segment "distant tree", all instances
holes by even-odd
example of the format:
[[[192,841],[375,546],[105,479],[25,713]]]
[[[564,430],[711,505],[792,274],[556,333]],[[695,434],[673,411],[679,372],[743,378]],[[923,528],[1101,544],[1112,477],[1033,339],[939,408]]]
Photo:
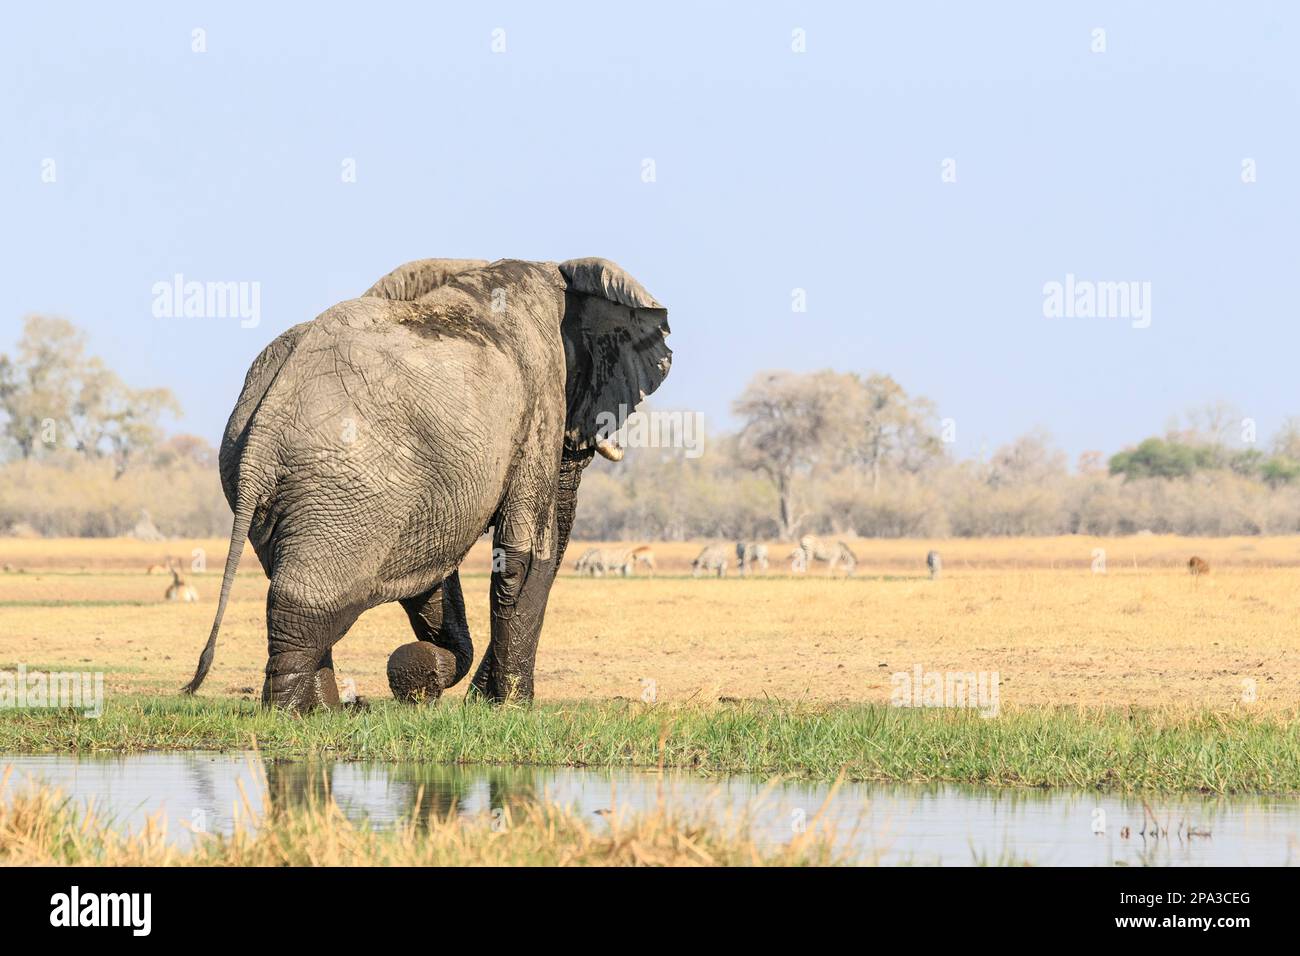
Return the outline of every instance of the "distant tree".
[[[21,439],[20,429],[17,423],[17,410],[15,406],[16,396],[22,388],[21,374],[15,363],[8,355],[0,354],[0,409],[5,417],[3,428],[4,436],[18,448],[22,457],[30,457],[30,444],[25,445]]]
[[[1066,474],[1066,457],[1064,453],[1052,447],[1050,435],[1042,429],[1038,429],[998,449],[989,464],[987,482],[994,488],[1040,484]]]
[[[1300,462],[1300,417],[1291,416],[1284,420],[1281,427],[1273,437],[1271,444],[1271,449],[1274,455],[1284,457],[1293,461]]]
[[[85,356],[85,335],[66,319],[32,316],[27,319],[13,358],[0,355],[0,409],[4,414],[4,433],[24,459],[32,457],[40,446],[71,448],[86,458],[112,458],[117,477],[161,439],[160,420],[164,414],[180,415],[180,406],[168,389],[131,389],[99,358]]]
[[[1190,444],[1174,439],[1164,439],[1152,437],[1141,442],[1136,448],[1122,451],[1111,457],[1109,467],[1111,474],[1122,475],[1127,479],[1152,477],[1159,478],[1175,478],[1186,477],[1201,469],[1215,467],[1216,456],[1213,450],[1207,446]]]
[[[859,400],[864,407],[862,426],[859,435],[850,434],[850,442],[857,447],[857,455],[870,474],[873,494],[879,492],[882,468],[890,464],[902,470],[916,472],[943,455],[943,445],[931,426],[934,416],[933,404],[924,398],[912,397],[889,375],[873,374],[862,380],[854,376],[848,387],[860,394]]]
[[[130,464],[147,455],[161,438],[163,433],[159,420],[164,413],[179,417],[181,410],[178,402],[168,389],[124,389],[115,397],[115,401],[103,409],[106,426],[103,432],[108,444],[107,454],[114,460],[116,476],[120,476]]]
[[[1103,452],[1096,450],[1088,450],[1080,453],[1076,463],[1076,473],[1085,476],[1093,476],[1106,473],[1107,468]]]
[[[799,484],[821,463],[842,452],[842,445],[853,424],[855,378],[828,371],[814,373],[768,372],[755,376],[732,408],[743,423],[735,445],[740,466],[756,470],[769,480],[777,493],[780,533],[787,541],[796,538],[802,518]]]
[[[40,444],[62,441],[60,432],[68,427],[78,379],[84,365],[84,335],[67,320],[40,316],[28,316],[14,356],[0,355],[0,408],[5,414],[4,433],[15,445],[22,459],[33,457]]]
[[[1248,477],[1259,477],[1267,458],[1265,453],[1255,448],[1248,448],[1229,453],[1227,457],[1227,466],[1232,472]]]
[[[1241,412],[1230,403],[1222,400],[1217,400],[1191,409],[1185,414],[1189,425],[1183,437],[1186,443],[1206,445],[1216,448],[1222,448],[1230,444],[1234,428],[1239,428],[1242,420]]]
[[[205,438],[191,434],[181,433],[172,436],[157,445],[153,453],[153,463],[164,468],[179,464],[192,464],[204,469],[217,468],[218,458],[217,450]]]
[[[1266,460],[1259,470],[1260,477],[1270,486],[1275,488],[1279,486],[1293,484],[1300,478],[1300,461],[1283,455],[1274,455]]]

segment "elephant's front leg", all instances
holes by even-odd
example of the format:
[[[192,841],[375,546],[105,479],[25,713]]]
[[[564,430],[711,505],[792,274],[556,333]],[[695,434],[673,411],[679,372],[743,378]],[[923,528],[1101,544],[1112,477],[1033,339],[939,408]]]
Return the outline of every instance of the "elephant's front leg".
[[[549,593],[561,555],[557,550],[555,512],[552,504],[544,509],[545,517],[539,521],[536,512],[505,511],[494,532],[494,555],[491,594],[491,641],[472,682],[473,689],[494,702],[532,701],[536,653]]]

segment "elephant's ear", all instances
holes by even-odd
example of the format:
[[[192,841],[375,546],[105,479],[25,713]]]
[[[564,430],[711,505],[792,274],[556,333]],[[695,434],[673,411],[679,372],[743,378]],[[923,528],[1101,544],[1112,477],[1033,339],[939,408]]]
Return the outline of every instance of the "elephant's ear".
[[[489,264],[486,260],[462,259],[421,259],[404,264],[377,281],[364,295],[396,300],[411,301],[417,299],[436,288],[445,284],[457,274],[481,268]]]
[[[666,308],[651,296],[638,282],[616,264],[600,258],[581,258],[560,263],[559,268],[567,284],[565,310],[562,326],[567,365],[567,394],[566,449],[578,451],[594,448],[618,430],[640,401],[657,389],[668,373],[672,354],[665,340],[669,332]]]

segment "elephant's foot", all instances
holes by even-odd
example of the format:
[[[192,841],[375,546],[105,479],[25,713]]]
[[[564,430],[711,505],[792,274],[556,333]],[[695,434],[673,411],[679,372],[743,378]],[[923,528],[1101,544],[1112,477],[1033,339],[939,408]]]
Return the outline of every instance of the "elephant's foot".
[[[445,689],[453,684],[459,678],[456,657],[451,651],[427,641],[415,641],[401,646],[390,655],[387,666],[387,672],[390,689],[396,699],[407,702],[436,701]]]
[[[467,699],[484,699],[495,704],[530,704],[533,699],[533,681],[531,675],[519,673],[507,673],[493,660],[489,651],[484,657],[467,693]]]
[[[401,600],[418,640],[398,648],[389,658],[387,670],[390,689],[397,700],[414,703],[426,700],[437,700],[445,690],[460,681],[468,671],[473,659],[473,649],[466,618],[458,572],[454,572],[429,591]]]
[[[306,713],[319,707],[338,709],[341,705],[332,663],[307,670],[293,670],[293,661],[273,659],[268,666],[262,693],[263,705],[280,707],[299,713]]]
[[[333,669],[332,647],[345,634],[359,613],[358,607],[338,599],[323,601],[317,593],[310,602],[303,596],[309,592],[301,582],[311,577],[300,570],[294,573],[279,568],[273,576],[267,600],[268,654],[262,698],[264,704],[304,713],[319,707],[338,709],[341,703]]]

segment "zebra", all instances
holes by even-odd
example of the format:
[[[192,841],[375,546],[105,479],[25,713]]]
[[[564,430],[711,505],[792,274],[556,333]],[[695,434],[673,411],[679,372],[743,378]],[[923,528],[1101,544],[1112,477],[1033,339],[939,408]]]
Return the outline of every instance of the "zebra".
[[[632,566],[631,551],[625,551],[590,548],[577,561],[575,567],[578,574],[600,577],[606,574],[630,575]]]
[[[580,575],[601,576],[604,572],[603,563],[598,563],[601,553],[599,549],[591,548],[584,552],[577,560],[575,564],[575,570]]]
[[[698,577],[706,573],[715,575],[720,578],[725,577],[729,563],[728,551],[720,545],[712,544],[707,546],[701,551],[692,564],[692,577]]]
[[[931,580],[935,580],[939,579],[942,569],[942,563],[940,553],[936,550],[931,550],[927,553],[926,562]]]
[[[846,543],[838,540],[833,547],[828,547],[813,535],[805,535],[800,539],[799,546],[792,554],[792,558],[797,561],[802,560],[802,570],[806,570],[813,561],[825,562],[828,566],[827,574],[833,574],[838,569],[843,569],[849,577],[854,574],[857,564],[856,556]]]
[[[767,545],[755,542],[739,541],[736,544],[736,552],[739,573],[743,576],[747,576],[756,566],[765,573],[768,569],[768,550]]]

